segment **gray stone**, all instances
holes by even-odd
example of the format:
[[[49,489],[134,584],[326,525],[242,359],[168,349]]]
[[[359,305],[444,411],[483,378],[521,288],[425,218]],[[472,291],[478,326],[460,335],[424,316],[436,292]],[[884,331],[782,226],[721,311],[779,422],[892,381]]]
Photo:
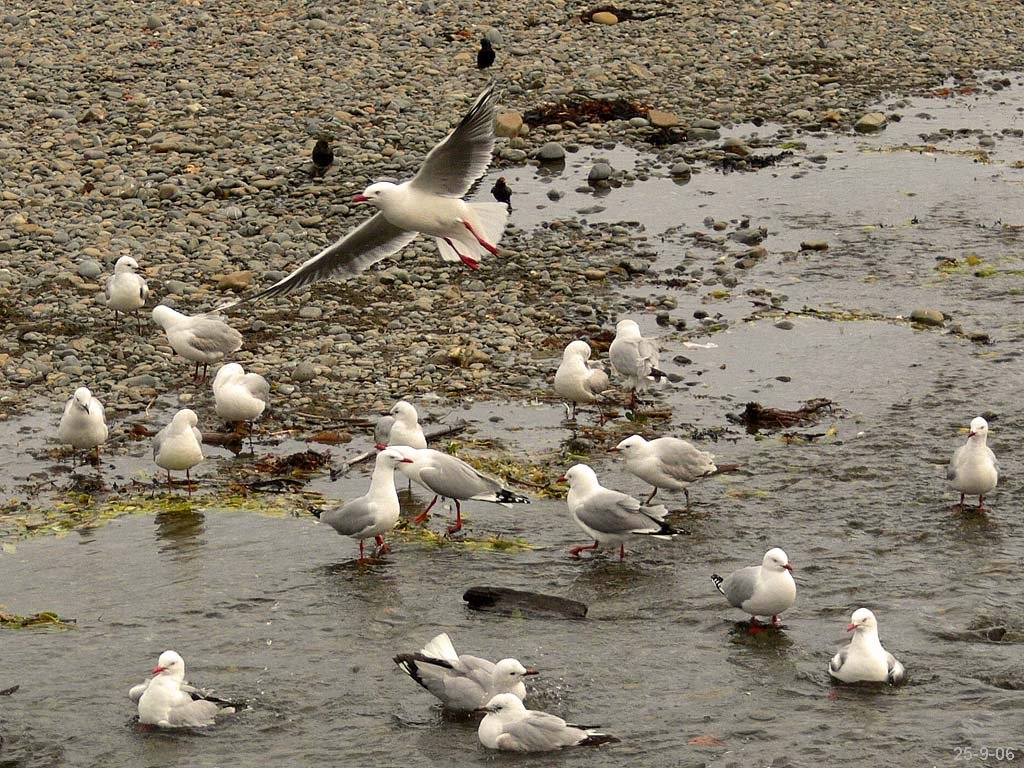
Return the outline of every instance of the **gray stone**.
[[[103,271],[102,267],[96,259],[87,258],[78,263],[77,274],[86,279],[94,279],[100,276]]]
[[[910,317],[911,321],[924,325],[933,326],[942,326],[947,318],[941,311],[928,308],[915,308],[912,312]]]
[[[670,176],[677,178],[686,178],[691,176],[692,170],[689,164],[684,161],[678,161],[670,168]]]
[[[315,378],[317,374],[316,367],[308,361],[300,361],[295,367],[291,374],[292,380],[299,383],[304,383],[310,381]]]
[[[863,115],[858,119],[854,126],[854,130],[860,133],[872,133],[880,131],[885,127],[887,120],[884,114],[879,112],[871,112]]]
[[[561,144],[554,142],[548,142],[541,147],[537,152],[537,157],[543,162],[551,162],[564,160],[565,156],[565,151]]]
[[[607,180],[612,176],[612,168],[607,162],[595,162],[588,175],[588,182],[592,187],[595,182]]]

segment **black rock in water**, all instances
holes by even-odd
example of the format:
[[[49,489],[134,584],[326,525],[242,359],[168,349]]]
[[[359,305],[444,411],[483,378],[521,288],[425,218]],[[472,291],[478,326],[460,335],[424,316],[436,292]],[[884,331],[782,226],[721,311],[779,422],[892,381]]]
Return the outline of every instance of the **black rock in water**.
[[[584,603],[565,598],[499,587],[472,587],[464,593],[463,598],[471,609],[494,612],[504,615],[512,615],[582,619],[586,617],[588,608]]]
[[[512,211],[511,201],[512,191],[508,186],[504,177],[500,177],[491,189],[491,193],[496,200],[506,204],[509,212]]]
[[[477,54],[477,63],[478,69],[485,69],[489,67],[494,63],[496,54],[492,47],[491,42],[486,38],[481,39],[481,47]]]
[[[321,138],[317,140],[312,152],[312,161],[315,174],[319,176],[323,176],[334,161],[334,154],[329,142],[325,139]]]

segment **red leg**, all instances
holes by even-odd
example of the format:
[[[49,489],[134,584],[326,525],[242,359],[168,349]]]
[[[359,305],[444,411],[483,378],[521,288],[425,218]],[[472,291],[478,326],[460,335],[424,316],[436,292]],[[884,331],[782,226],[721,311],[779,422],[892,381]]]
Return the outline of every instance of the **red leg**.
[[[688,512],[691,510],[690,501],[690,496],[687,488],[684,487],[684,492],[686,500],[686,508]]]
[[[438,500],[438,496],[435,496],[422,513],[412,520],[412,524],[421,524],[426,519],[428,515],[430,510]]]
[[[620,561],[624,560],[625,556],[624,543],[620,545]]]
[[[569,554],[574,557],[578,558],[581,552],[585,550],[592,550],[596,551],[599,544],[596,540],[592,545],[583,545],[571,548],[569,551]]]
[[[481,246],[483,246],[487,251],[496,256],[500,254],[496,247],[485,240],[479,235],[468,221],[463,220],[462,222],[465,227],[471,233]]]
[[[778,616],[779,615],[775,614],[772,616],[771,625],[773,627],[778,627]]]
[[[384,554],[389,552],[389,548],[384,539],[383,535],[377,535],[374,537],[378,548],[377,554]]]
[[[357,562],[361,563],[366,562],[364,544],[364,540],[360,538],[359,543],[359,550],[360,554],[359,558]]]
[[[448,527],[447,532],[451,534],[461,530],[462,526],[461,510],[460,503],[458,499],[456,499],[455,502],[457,512],[457,516],[456,525]]]
[[[169,489],[174,487],[173,486],[170,470],[167,470],[167,484]]]
[[[188,496],[191,497],[192,493],[192,483],[190,477],[190,470],[186,468],[186,479],[187,483],[186,484]]]
[[[979,504],[977,509],[978,511],[982,511],[984,509],[983,505],[985,496],[981,495],[980,497],[979,495]]]
[[[479,267],[479,261],[471,257],[460,252],[453,242],[450,238],[443,238],[446,243],[451,247],[462,262],[472,270],[477,270]]]

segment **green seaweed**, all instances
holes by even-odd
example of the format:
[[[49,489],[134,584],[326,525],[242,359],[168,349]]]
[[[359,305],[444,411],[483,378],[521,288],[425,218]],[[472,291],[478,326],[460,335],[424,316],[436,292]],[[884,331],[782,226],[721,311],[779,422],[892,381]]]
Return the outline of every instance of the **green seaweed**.
[[[69,629],[75,624],[75,619],[66,619],[59,617],[55,612],[45,611],[26,616],[13,614],[0,610],[0,627],[12,629],[38,629],[61,630]]]

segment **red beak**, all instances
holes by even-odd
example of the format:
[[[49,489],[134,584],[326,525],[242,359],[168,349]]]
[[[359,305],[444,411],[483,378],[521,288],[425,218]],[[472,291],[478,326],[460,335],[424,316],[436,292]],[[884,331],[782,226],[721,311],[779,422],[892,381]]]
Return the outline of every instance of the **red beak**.
[[[794,572],[794,568],[791,563],[786,563],[783,567],[787,570],[791,572]]]
[[[388,446],[384,444],[376,444],[375,447],[378,450],[383,450],[387,448]]]
[[[849,632],[854,630],[858,627],[857,626],[856,624],[852,624],[848,626],[846,631]]]
[[[538,675],[539,671],[533,668],[527,668],[525,672],[524,671],[524,675]]]
[[[567,481],[565,477],[564,476],[557,478],[556,482],[561,483],[566,483]]]
[[[159,666],[155,666],[157,667],[153,668],[152,673],[154,676],[160,673],[166,669],[165,667]]]
[[[407,458],[403,458],[400,463],[413,463],[415,462],[411,459]]]
[[[368,201],[369,198],[362,194],[358,194],[353,196],[351,200],[352,203],[359,203]]]
[[[970,438],[976,435],[977,433],[973,431],[969,431],[968,436]]]

